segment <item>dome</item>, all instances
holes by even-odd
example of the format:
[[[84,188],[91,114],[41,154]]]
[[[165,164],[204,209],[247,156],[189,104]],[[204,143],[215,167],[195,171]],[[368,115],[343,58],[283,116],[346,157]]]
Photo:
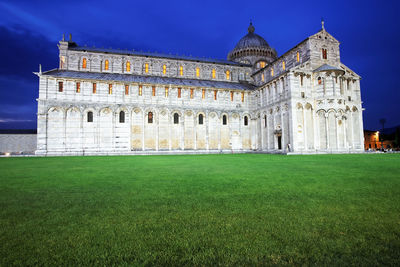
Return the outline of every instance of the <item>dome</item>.
[[[275,49],[271,48],[265,39],[257,34],[254,33],[255,29],[251,22],[248,28],[248,34],[241,38],[235,47],[228,55],[228,60],[253,65],[255,66],[257,62],[266,62],[268,63],[273,61],[277,58],[277,54]]]
[[[242,38],[240,40],[235,47],[234,50],[246,48],[255,47],[269,47],[269,45],[264,38],[254,33],[255,28],[254,27],[251,22],[250,25],[248,29],[248,34],[246,35]]]

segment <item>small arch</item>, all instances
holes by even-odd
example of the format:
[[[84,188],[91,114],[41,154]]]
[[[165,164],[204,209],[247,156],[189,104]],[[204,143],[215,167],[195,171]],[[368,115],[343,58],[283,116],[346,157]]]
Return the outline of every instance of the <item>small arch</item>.
[[[121,123],[125,123],[125,112],[124,111],[120,111],[119,116],[119,122]]]
[[[227,116],[225,115],[223,115],[222,119],[222,123],[223,125],[227,125]]]
[[[248,126],[248,116],[244,116],[244,126]]]
[[[105,70],[109,70],[109,60],[105,60],[104,67]]]
[[[317,82],[318,80],[318,85],[321,85],[322,83],[322,78],[320,77],[318,77]]]
[[[203,125],[204,121],[204,115],[203,114],[199,114],[198,117],[198,123],[199,125]]]
[[[174,119],[174,124],[179,124],[179,114],[178,113],[174,113],[173,117]]]
[[[147,114],[148,119],[148,123],[151,124],[153,123],[153,112],[149,111],[151,112],[148,112],[148,116]]]
[[[91,111],[87,112],[87,122],[93,122],[93,113],[94,112]]]

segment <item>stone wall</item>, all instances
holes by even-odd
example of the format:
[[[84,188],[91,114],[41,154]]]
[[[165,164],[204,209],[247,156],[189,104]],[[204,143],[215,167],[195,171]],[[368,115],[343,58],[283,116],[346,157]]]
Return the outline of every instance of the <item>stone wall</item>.
[[[28,153],[33,153],[36,149],[37,139],[37,135],[35,134],[0,134],[0,153],[21,153],[19,152]]]

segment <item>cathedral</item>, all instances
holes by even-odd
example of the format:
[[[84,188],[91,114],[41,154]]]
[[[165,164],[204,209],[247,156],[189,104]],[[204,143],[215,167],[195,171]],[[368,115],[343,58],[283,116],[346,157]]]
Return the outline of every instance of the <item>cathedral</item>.
[[[108,49],[82,46],[73,41],[70,34],[69,40],[62,39],[59,43],[59,68],[35,73],[39,78],[39,89],[37,123],[37,155],[93,155],[175,153],[234,153],[251,152],[297,154],[330,153],[355,153],[363,151],[363,133],[362,104],[360,92],[360,77],[340,61],[339,41],[326,31],[322,21],[322,29],[279,56],[264,38],[255,33],[255,29],[251,22],[246,34],[227,55],[227,60],[211,59],[142,52],[131,50]]]

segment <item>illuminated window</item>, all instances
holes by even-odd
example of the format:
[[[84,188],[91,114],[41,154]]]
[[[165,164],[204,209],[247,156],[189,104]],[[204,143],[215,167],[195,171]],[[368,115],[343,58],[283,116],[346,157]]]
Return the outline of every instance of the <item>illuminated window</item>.
[[[261,77],[262,79],[262,81],[265,81],[265,76],[263,72]]]
[[[167,68],[165,64],[163,66],[163,73],[165,76],[167,69]]]
[[[266,66],[266,62],[265,61],[261,61],[258,63],[258,67],[260,68],[264,68]]]
[[[152,86],[152,96],[155,96],[156,94],[156,87],[154,86]]]
[[[131,68],[131,65],[129,61],[127,61],[126,64],[126,71],[129,72],[130,72]]]
[[[214,90],[214,100],[217,100],[217,90]]]
[[[165,97],[168,97],[168,89],[170,88],[166,87],[165,88]]]
[[[153,123],[153,113],[152,112],[148,112],[148,123],[150,123],[148,124]]]
[[[60,68],[63,69],[64,68],[65,60],[65,56],[61,56],[60,61]]]
[[[190,98],[193,99],[194,91],[194,89],[190,89]]]
[[[200,69],[198,68],[196,68],[196,77],[200,77]]]
[[[322,57],[323,59],[327,59],[327,49],[324,49],[323,47],[322,52]]]
[[[321,77],[318,77],[318,84],[321,85],[322,84],[322,80]]]
[[[227,116],[225,115],[223,115],[222,125],[223,123],[223,125],[227,125]]]
[[[179,69],[179,75],[182,76],[183,76],[183,66],[180,66]]]
[[[212,78],[215,79],[216,77],[216,71],[214,68],[212,71]]]
[[[203,125],[203,115],[201,114],[199,114],[198,121],[199,125]]]
[[[282,61],[282,69],[285,70],[285,61]]]
[[[181,98],[181,88],[178,88],[178,98]]]
[[[109,61],[107,60],[105,60],[105,70],[109,70]]]
[[[241,101],[244,102],[244,92],[242,92],[241,95]]]
[[[298,51],[296,57],[297,58],[297,62],[300,62],[300,54]]]
[[[206,98],[205,97],[205,89],[202,89],[202,99]]]
[[[120,111],[119,116],[119,123],[125,123],[125,112],[124,111]]]
[[[139,96],[142,96],[142,85],[139,85],[139,91],[138,92]]]
[[[129,85],[125,85],[125,95],[129,95]]]
[[[80,93],[80,82],[76,82],[76,93]]]
[[[93,94],[96,94],[97,90],[97,84],[95,83],[93,83],[92,90]]]
[[[63,82],[59,82],[58,85],[58,92],[63,92]]]
[[[178,113],[174,113],[174,124],[179,124],[179,114]]]
[[[84,58],[82,60],[82,68],[85,69],[86,69],[87,65],[87,60],[88,59]]]
[[[226,72],[226,79],[229,80],[230,80],[230,72],[228,69]]]
[[[145,73],[148,73],[149,71],[149,64],[147,63],[145,63]]]
[[[271,68],[271,76],[274,76],[274,70],[275,69]]]
[[[230,93],[230,98],[232,102],[234,97],[234,93],[232,90]]]
[[[112,84],[109,84],[109,95],[113,94],[112,93]]]
[[[91,111],[90,110],[87,114],[87,122],[93,122],[93,112]]]
[[[244,126],[248,126],[248,117],[246,116],[244,116]]]

